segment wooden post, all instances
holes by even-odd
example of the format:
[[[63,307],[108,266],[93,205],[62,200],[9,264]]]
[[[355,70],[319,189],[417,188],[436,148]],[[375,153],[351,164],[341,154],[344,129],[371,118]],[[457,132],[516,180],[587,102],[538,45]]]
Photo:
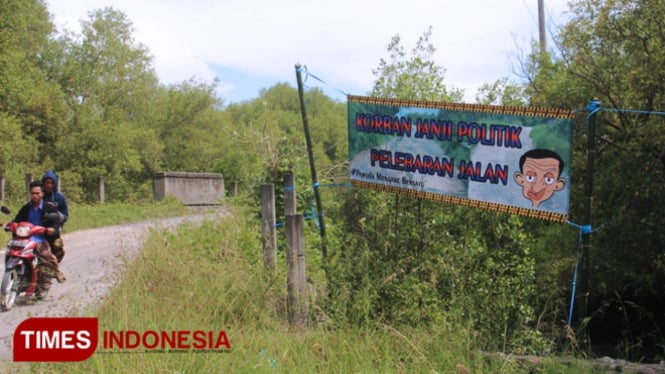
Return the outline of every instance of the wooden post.
[[[0,200],[3,204],[5,200],[5,177],[4,175],[0,175]]]
[[[296,203],[295,181],[293,173],[284,173],[284,181],[283,179],[284,187],[284,202],[285,216],[291,215],[295,215],[297,210]]]
[[[30,192],[30,188],[29,186],[30,184],[33,180],[33,174],[31,173],[26,173],[25,176],[25,183],[27,194],[27,200],[30,201],[31,199]]]
[[[98,183],[98,195],[100,203],[101,204],[103,204],[105,200],[105,187],[104,178],[103,176],[99,176]]]
[[[304,235],[304,217],[301,215],[290,215],[286,216],[287,258],[287,307],[289,323],[294,326],[301,327],[307,327],[308,302],[307,297],[305,276]]]
[[[261,188],[261,194],[262,206],[261,210],[262,222],[262,228],[263,248],[264,266],[267,270],[275,272],[277,268],[276,247],[277,249],[276,224],[274,184],[264,184]]]

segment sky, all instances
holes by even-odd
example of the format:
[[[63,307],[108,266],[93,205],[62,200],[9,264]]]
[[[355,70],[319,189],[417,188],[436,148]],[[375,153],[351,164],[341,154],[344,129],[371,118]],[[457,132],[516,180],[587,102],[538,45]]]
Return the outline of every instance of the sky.
[[[305,88],[319,87],[327,95],[339,101],[345,101],[345,95],[368,95],[376,78],[372,71],[378,68],[381,59],[389,60],[387,45],[398,34],[407,53],[414,48],[418,39],[431,25],[432,29],[430,41],[436,50],[432,60],[445,70],[444,81],[447,86],[465,90],[465,102],[475,102],[475,95],[480,86],[504,77],[515,79],[514,72],[518,53],[529,53],[533,40],[538,40],[538,0],[251,0],[46,0],[49,12],[58,30],[80,31],[80,21],[89,19],[90,11],[111,7],[124,13],[133,25],[135,42],[146,46],[153,57],[154,67],[161,84],[175,84],[191,79],[209,84],[218,79],[217,94],[225,104],[236,103],[257,98],[262,90],[283,82],[297,88],[296,63],[307,68],[303,75]],[[545,21],[548,37],[565,21],[568,0],[543,0],[545,7]],[[553,44],[548,38],[548,47]]]

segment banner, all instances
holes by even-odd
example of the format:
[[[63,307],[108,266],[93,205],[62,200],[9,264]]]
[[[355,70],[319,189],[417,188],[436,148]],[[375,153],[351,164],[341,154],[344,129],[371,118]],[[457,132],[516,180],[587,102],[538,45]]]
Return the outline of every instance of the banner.
[[[559,222],[567,222],[569,201],[572,118],[572,110],[541,108],[445,103],[415,100],[402,100],[355,96],[348,96],[348,121],[350,172],[351,182],[354,186],[439,201]]]

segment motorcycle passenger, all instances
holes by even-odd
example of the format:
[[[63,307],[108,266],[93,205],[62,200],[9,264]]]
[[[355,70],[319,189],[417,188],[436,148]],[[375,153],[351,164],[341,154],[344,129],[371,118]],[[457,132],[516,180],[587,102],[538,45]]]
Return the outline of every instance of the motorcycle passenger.
[[[68,207],[66,198],[62,193],[58,191],[58,177],[51,169],[45,172],[42,178],[43,190],[44,195],[43,198],[47,205],[47,211],[50,213],[58,213],[59,219],[60,222],[53,222],[53,227],[57,227],[57,235],[46,235],[46,238],[50,245],[53,253],[60,264],[65,254],[64,243],[61,234],[64,224],[67,220],[69,215]]]
[[[34,181],[29,184],[31,200],[21,207],[21,208],[12,222],[21,222],[26,221],[36,225],[47,227],[47,234],[55,237],[59,236],[58,227],[50,227],[47,219],[48,213],[44,208],[42,181]],[[47,276],[43,286],[47,289],[51,287],[51,278],[55,277],[60,284],[66,280],[64,275],[60,270],[56,256],[51,252],[50,245],[46,239],[40,235],[34,235],[31,239],[40,243],[38,247],[39,256],[43,258],[45,263],[52,272],[48,278]],[[2,224],[3,229],[11,222]]]

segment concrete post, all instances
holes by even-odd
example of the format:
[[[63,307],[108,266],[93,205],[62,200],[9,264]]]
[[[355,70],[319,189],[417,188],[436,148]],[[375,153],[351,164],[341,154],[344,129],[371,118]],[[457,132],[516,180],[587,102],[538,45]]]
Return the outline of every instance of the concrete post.
[[[276,251],[277,247],[276,224],[274,184],[264,184],[261,188],[262,210],[261,208],[262,226],[263,250],[264,266],[267,270],[275,272],[277,269],[277,262]]]
[[[99,176],[98,183],[98,196],[100,204],[104,204],[105,200],[105,185],[104,178],[103,176]]]
[[[231,195],[232,197],[236,197],[238,193],[238,183],[237,181],[233,181],[231,185]]]
[[[30,192],[30,188],[29,186],[30,184],[33,180],[33,174],[31,173],[26,173],[25,176],[25,183],[27,194],[27,201],[30,201],[31,199]]]

